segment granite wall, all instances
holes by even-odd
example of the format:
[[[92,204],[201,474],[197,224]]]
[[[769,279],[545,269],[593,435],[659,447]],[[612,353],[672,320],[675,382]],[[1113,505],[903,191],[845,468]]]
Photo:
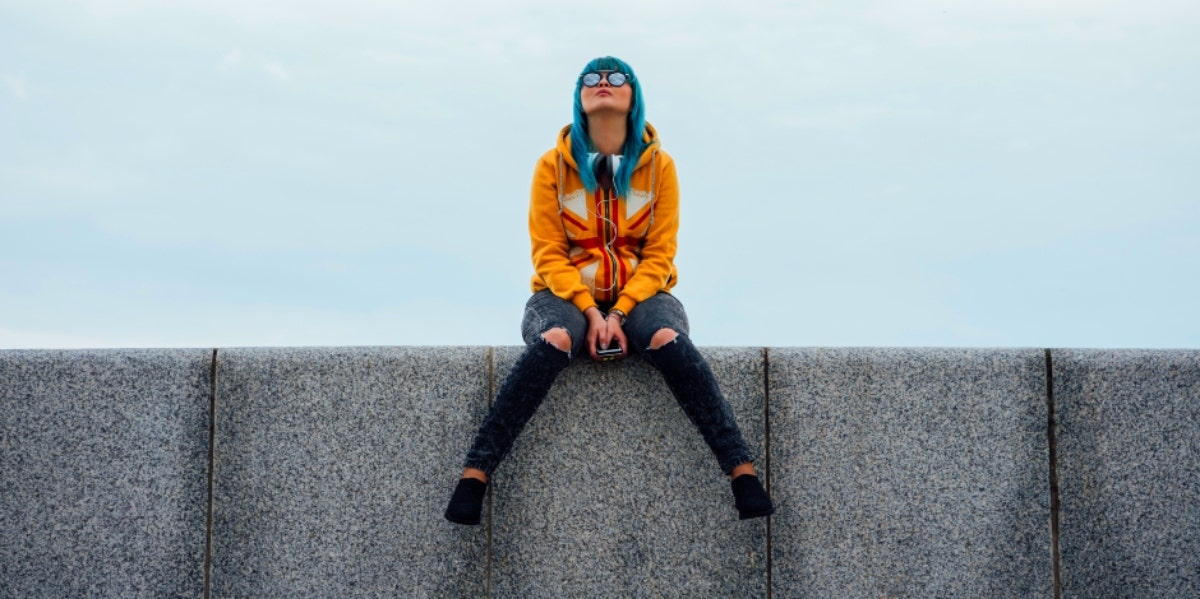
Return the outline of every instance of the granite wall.
[[[1065,350],[1052,352],[1053,390],[1057,412],[1057,470],[1061,500],[1060,514],[1062,581],[1063,596],[1150,597],[1200,597],[1200,351]]]
[[[429,597],[694,596],[698,597],[1197,596],[1200,585],[1200,351],[959,349],[704,348],[776,500],[778,513],[769,519],[737,521],[728,482],[655,371],[637,358],[614,364],[576,363],[563,374],[494,478],[482,527],[451,525],[440,518],[463,454],[519,348],[361,348],[51,351],[0,351],[0,597]]]

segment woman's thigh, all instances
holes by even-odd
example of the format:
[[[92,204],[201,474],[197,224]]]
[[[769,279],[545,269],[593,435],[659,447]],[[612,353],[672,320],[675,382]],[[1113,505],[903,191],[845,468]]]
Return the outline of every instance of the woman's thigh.
[[[571,358],[579,355],[584,346],[587,332],[587,320],[575,305],[554,295],[549,289],[534,293],[527,302],[522,323],[522,335],[524,342],[528,345],[539,342],[542,334],[553,328],[561,328],[566,330],[570,336],[572,345]]]
[[[685,310],[681,302],[668,292],[660,292],[633,307],[623,328],[632,349],[641,354],[649,350],[651,340],[655,333],[664,328],[670,329],[678,333],[689,334],[689,325]]]

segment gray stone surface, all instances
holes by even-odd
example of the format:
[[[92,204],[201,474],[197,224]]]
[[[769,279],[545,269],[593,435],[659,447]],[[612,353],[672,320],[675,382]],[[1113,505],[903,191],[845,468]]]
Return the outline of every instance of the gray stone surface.
[[[639,359],[601,366],[582,361],[568,368],[495,478],[485,527],[460,527],[440,517],[475,429],[520,348],[485,348],[222,349],[218,377],[213,597],[407,596],[765,596],[770,558],[773,596],[1048,596],[1052,595],[1044,351],[1020,349],[771,349],[767,374],[760,348],[704,348],[755,451],[767,450],[764,410],[769,403],[771,488],[780,511],[769,522],[738,522],[727,480],[655,371]],[[193,597],[203,594],[211,350],[0,351],[0,597],[54,596]],[[1063,596],[1200,596],[1200,350],[1055,350],[1053,363],[1061,499],[1060,542]]]
[[[452,525],[441,516],[459,474],[461,460],[488,401],[489,348],[386,348],[252,349],[220,350],[218,359],[215,520],[212,585],[214,597],[478,597],[486,592],[487,528]]]
[[[1200,351],[1098,350],[1053,350],[1052,355],[1057,422],[1060,493],[1060,531],[1063,597],[1200,597]]]
[[[637,357],[600,366],[585,359],[572,364],[561,376],[493,478],[493,595],[497,597],[766,597],[766,519],[738,522],[728,481],[698,433],[680,409],[657,371]],[[723,387],[752,450],[761,452],[764,440],[763,350],[755,348],[719,349],[706,347],[703,351]],[[497,388],[517,357],[521,348],[497,348]]]
[[[203,591],[208,457],[211,350],[87,350],[83,351],[0,351],[0,597],[198,597]]]
[[[787,349],[769,349],[769,386],[772,493],[778,505],[772,524],[773,597],[1050,597],[1053,593],[1048,477],[1048,444],[1044,352],[1040,350],[912,349]]]

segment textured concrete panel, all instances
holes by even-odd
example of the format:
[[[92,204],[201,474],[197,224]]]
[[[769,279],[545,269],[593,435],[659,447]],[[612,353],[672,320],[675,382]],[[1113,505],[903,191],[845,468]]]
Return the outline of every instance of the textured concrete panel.
[[[441,517],[461,468],[461,459],[488,402],[489,348],[389,348],[252,349],[220,350],[218,360],[215,515],[212,583],[214,597],[477,597],[486,592],[486,528],[453,526]]]
[[[203,593],[212,350],[90,350],[86,351],[0,351],[0,597],[197,597]]]
[[[493,594],[497,597],[766,597],[766,519],[738,521],[729,484],[701,437],[676,402],[657,371],[636,356],[618,363],[596,364],[585,358],[567,367],[493,479]],[[753,451],[762,454],[764,439],[763,357],[761,349],[703,349]],[[497,349],[497,389],[521,348]]]
[[[772,491],[778,505],[772,524],[773,597],[1049,597],[1053,591],[1048,476],[1047,404],[1043,350],[913,349],[789,349],[769,349],[769,385]]]
[[[1056,350],[1052,351],[1059,465],[1061,578],[1064,597],[1200,597],[1200,351],[1092,350]]]

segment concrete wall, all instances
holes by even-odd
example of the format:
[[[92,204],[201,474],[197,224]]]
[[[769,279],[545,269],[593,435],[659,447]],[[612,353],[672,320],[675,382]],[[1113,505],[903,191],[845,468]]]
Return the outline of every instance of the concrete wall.
[[[1067,596],[1147,597],[1200,597],[1200,351],[1141,351],[1071,350],[1053,352],[1054,394],[1057,407],[1058,476],[1062,502],[1060,516],[1063,592]]]
[[[771,519],[738,522],[727,481],[654,370],[636,358],[615,365],[575,364],[564,373],[494,479],[483,527],[452,526],[441,518],[460,460],[519,348],[393,348],[47,351],[0,351],[0,597],[287,597],[840,596],[1196,596],[1200,585],[1200,351],[931,349],[704,348],[766,476],[779,510]]]
[[[829,350],[825,349],[791,349],[770,351],[771,486],[782,507],[772,521],[774,597],[1047,597],[1053,594],[1053,567],[1044,353],[1040,350],[902,349]]]
[[[203,591],[205,572],[212,350],[102,351],[0,351],[0,597],[131,597],[198,596]]]

